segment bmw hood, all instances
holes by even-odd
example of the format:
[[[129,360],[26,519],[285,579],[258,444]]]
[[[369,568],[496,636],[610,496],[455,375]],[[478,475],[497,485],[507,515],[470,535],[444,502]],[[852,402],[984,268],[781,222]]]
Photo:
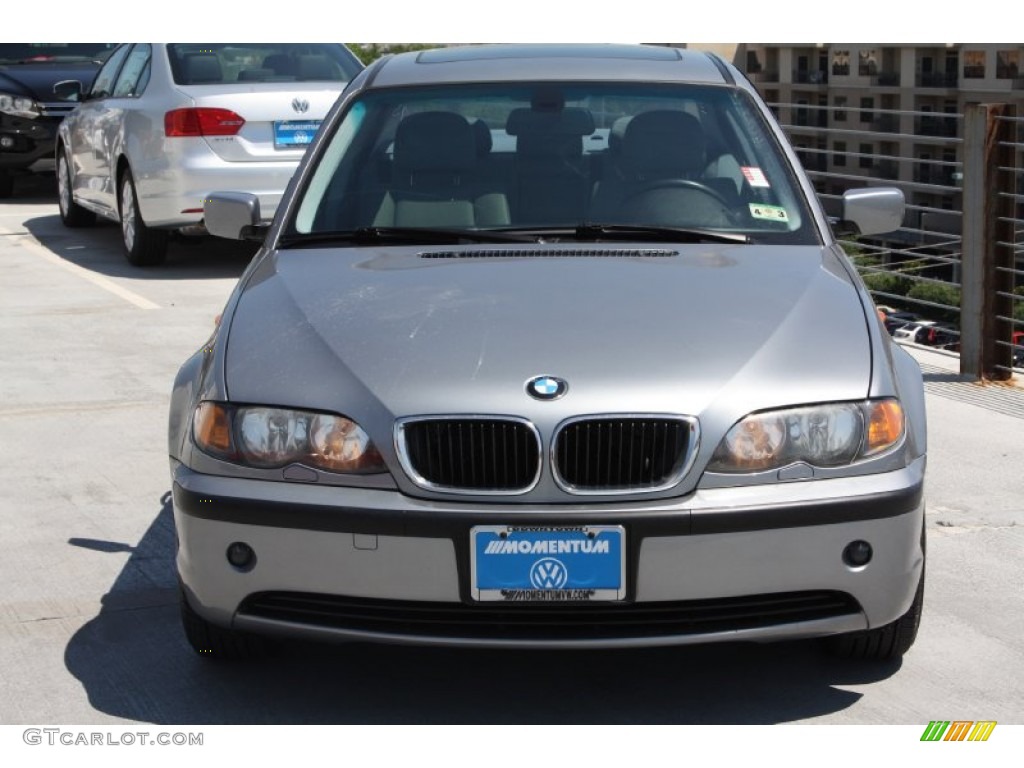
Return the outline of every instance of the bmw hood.
[[[835,252],[814,246],[562,246],[546,251],[514,247],[292,249],[272,254],[255,267],[242,290],[232,316],[225,355],[225,388],[231,401],[337,411],[386,434],[397,417],[431,414],[500,414],[526,417],[543,430],[572,415],[604,413],[667,413],[699,416],[706,435],[713,437],[750,411],[779,406],[866,397],[872,373],[867,320],[855,287]],[[563,398],[541,402],[527,393],[527,381],[541,375],[558,377],[569,385]]]

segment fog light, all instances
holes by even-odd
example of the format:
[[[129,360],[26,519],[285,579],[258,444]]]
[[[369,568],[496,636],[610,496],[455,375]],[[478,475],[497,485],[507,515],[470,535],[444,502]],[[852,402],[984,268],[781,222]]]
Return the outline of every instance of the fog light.
[[[862,540],[858,540],[847,545],[843,552],[843,560],[845,564],[851,567],[861,567],[870,562],[873,552],[871,545],[867,542]]]
[[[15,143],[14,139],[10,137],[4,136],[6,137],[0,137],[0,148],[6,149],[10,149],[14,147]]]
[[[248,570],[255,564],[255,554],[252,548],[247,544],[240,542],[233,542],[227,549],[227,558],[229,563],[236,568]]]

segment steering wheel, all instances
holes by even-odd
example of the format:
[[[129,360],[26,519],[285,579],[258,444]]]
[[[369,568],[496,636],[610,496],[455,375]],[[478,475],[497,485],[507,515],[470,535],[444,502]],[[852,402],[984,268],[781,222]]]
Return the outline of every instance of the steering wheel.
[[[622,200],[623,205],[632,203],[634,199],[653,192],[664,189],[689,189],[701,192],[713,198],[727,210],[731,211],[731,205],[719,192],[697,181],[675,178],[667,178],[647,182],[640,187],[634,190]]]
[[[620,202],[621,209],[634,220],[639,219],[650,223],[653,218],[666,225],[703,226],[734,226],[739,222],[732,205],[718,191],[697,181],[675,178],[667,178],[650,181],[629,192]],[[671,190],[699,192],[716,204],[714,209],[701,211],[695,216],[688,216],[680,222],[679,218],[680,207],[671,205],[671,197],[667,198],[657,193]],[[686,206],[692,213],[693,206]]]

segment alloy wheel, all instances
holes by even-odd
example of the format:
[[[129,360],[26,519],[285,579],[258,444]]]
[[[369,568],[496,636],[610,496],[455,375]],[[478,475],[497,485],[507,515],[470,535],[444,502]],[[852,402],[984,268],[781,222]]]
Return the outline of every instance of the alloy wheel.
[[[58,185],[58,202],[61,214],[67,218],[70,208],[70,180],[66,157],[62,154],[59,160],[57,177]]]
[[[136,216],[134,196],[132,184],[130,180],[126,178],[122,183],[121,200],[121,218],[122,230],[125,247],[130,251],[133,250],[136,233]]]

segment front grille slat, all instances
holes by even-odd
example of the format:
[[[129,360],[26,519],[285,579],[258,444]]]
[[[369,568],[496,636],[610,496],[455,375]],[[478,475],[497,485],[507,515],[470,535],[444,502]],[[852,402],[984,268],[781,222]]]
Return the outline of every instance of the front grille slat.
[[[536,430],[525,421],[508,418],[486,418],[441,417],[434,419],[415,419],[402,422],[400,443],[403,465],[418,484],[434,490],[474,493],[522,493],[533,487],[540,473],[540,446]]]
[[[568,491],[587,493],[645,491],[670,487],[681,479],[694,448],[689,420],[682,417],[630,417],[589,417],[564,424],[555,437],[555,474],[560,484]]]
[[[296,593],[258,593],[244,600],[239,614],[318,627],[419,636],[490,639],[572,640],[577,639],[659,637],[731,631],[832,618],[859,613],[862,607],[847,593],[828,591],[810,591],[703,600],[644,603],[474,604],[382,600]]]

